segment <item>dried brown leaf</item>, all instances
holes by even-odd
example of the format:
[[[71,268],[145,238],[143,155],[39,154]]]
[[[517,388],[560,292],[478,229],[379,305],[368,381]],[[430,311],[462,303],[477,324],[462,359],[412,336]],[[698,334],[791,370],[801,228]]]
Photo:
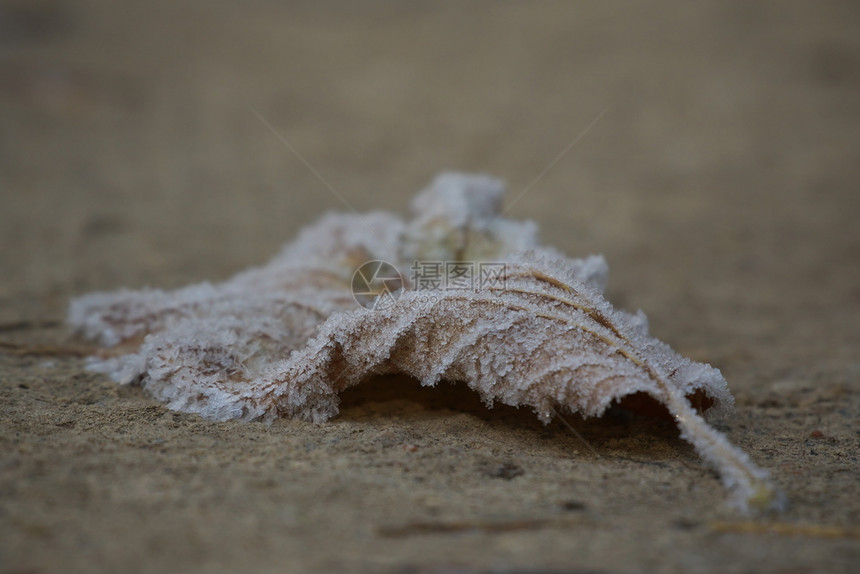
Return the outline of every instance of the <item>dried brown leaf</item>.
[[[534,224],[509,221],[498,216],[503,186],[488,177],[445,174],[414,200],[416,218],[406,224],[392,214],[330,215],[305,231],[267,266],[240,274],[221,285],[199,284],[172,292],[149,290],[88,295],[72,303],[69,322],[87,337],[106,345],[129,344],[146,335],[137,352],[118,357],[91,360],[91,366],[122,382],[137,382],[169,407],[215,419],[271,420],[282,415],[322,422],[337,414],[340,391],[376,375],[402,372],[432,386],[441,380],[464,381],[489,404],[528,405],[546,422],[558,409],[599,417],[615,399],[646,392],[669,409],[685,438],[718,470],[740,508],[780,506],[782,500],[765,473],[707,423],[685,397],[698,392],[709,396],[717,411],[730,412],[734,403],[722,375],[713,367],[684,358],[648,334],[646,317],[614,309],[602,296],[607,270],[602,258],[570,259],[537,242]],[[404,270],[415,261],[490,261],[503,264],[503,273],[494,283],[470,289],[420,288],[404,278],[402,292],[380,295],[373,310],[356,305],[351,289],[354,271],[367,260],[385,260]]]

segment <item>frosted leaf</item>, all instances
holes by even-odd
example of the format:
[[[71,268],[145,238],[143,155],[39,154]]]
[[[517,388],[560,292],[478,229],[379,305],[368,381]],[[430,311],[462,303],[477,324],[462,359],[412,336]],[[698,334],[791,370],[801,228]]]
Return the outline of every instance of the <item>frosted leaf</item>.
[[[535,225],[500,218],[502,183],[484,176],[442,174],[413,201],[414,219],[405,223],[393,214],[328,215],[304,231],[266,266],[246,271],[219,285],[204,283],[169,292],[151,289],[86,295],[72,302],[68,321],[81,335],[128,352],[108,359],[91,358],[89,366],[123,383],[136,383],[173,409],[196,413],[210,419],[272,420],[280,416],[323,422],[338,413],[339,393],[375,375],[401,372],[432,386],[441,380],[464,381],[487,402],[531,407],[540,419],[548,422],[557,410],[599,417],[614,400],[644,392],[663,404],[675,418],[682,434],[719,473],[740,507],[778,507],[782,500],[765,473],[707,423],[687,399],[694,394],[706,396],[716,411],[730,412],[734,402],[718,369],[684,358],[650,335],[643,312],[634,315],[615,309],[602,297],[608,269],[602,256],[574,260],[538,243]],[[385,260],[404,272],[416,261],[493,262],[504,270],[495,282],[467,289],[421,288],[405,278],[402,289],[368,310],[355,303],[351,289],[354,270],[371,260]]]
[[[451,173],[443,173],[436,177],[432,184],[414,198],[411,206],[416,218],[408,224],[402,252],[404,260],[445,261],[486,261],[493,260],[511,252],[538,248],[537,227],[532,221],[520,222],[499,217],[504,189],[503,181],[486,176]]]

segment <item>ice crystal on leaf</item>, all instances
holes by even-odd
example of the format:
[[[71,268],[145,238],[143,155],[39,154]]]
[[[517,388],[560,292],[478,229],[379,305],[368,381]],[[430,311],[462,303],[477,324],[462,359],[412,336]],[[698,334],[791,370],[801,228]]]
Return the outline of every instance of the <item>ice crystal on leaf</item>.
[[[127,352],[108,358],[91,358],[89,365],[122,383],[136,383],[173,409],[196,413],[208,419],[272,420],[281,416],[324,422],[338,413],[339,392],[378,374],[403,373],[432,386],[441,380],[464,381],[488,403],[530,406],[542,420],[549,421],[557,409],[599,417],[614,400],[644,392],[663,404],[676,420],[682,434],[719,473],[740,508],[779,506],[781,499],[763,471],[704,420],[687,398],[695,393],[707,395],[716,411],[731,411],[734,402],[718,369],[686,359],[649,334],[646,317],[615,309],[602,297],[608,269],[602,256],[574,260],[538,243],[536,225],[499,216],[504,186],[492,177],[445,173],[413,200],[414,219],[406,222],[394,214],[375,212],[364,216],[329,214],[303,232],[266,266],[245,271],[218,285],[203,283],[170,292],[152,289],[89,294],[72,302],[68,320],[83,336]],[[493,283],[468,289],[420,288],[405,277],[400,291],[371,310],[358,305],[353,297],[353,274],[364,262],[382,260],[406,271],[417,261],[503,263],[503,273]]]

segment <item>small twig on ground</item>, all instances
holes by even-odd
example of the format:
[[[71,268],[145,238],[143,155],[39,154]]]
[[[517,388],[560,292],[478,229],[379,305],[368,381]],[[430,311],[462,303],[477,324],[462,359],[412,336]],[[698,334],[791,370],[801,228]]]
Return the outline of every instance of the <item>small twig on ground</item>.
[[[6,323],[0,323],[0,332],[6,332],[50,328],[59,327],[62,323],[58,320],[43,320],[39,321],[33,320],[20,320]]]
[[[445,534],[468,532],[495,533],[569,526],[583,524],[583,520],[574,520],[568,519],[562,520],[541,518],[533,519],[524,518],[500,521],[487,521],[479,520],[471,521],[433,522],[414,522],[398,526],[383,526],[377,528],[377,532],[380,536],[395,538],[422,535]]]
[[[602,458],[596,449],[557,411],[554,407],[550,407],[553,412],[568,430],[576,437],[598,458]]]
[[[713,522],[708,525],[713,530],[719,532],[751,534],[773,534],[787,536],[802,536],[818,538],[841,538],[860,539],[860,528],[810,524],[796,524],[777,522],[765,522],[743,521],[741,522]]]
[[[85,357],[95,354],[98,350],[92,347],[68,345],[70,346],[43,344],[28,345],[5,341],[0,341],[0,353],[6,353],[19,356],[62,356]]]

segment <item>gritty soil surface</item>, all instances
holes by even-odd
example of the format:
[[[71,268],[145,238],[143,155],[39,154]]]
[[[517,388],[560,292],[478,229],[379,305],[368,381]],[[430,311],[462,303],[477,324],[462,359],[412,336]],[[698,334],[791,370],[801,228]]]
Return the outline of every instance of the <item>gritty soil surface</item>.
[[[860,11],[856,2],[361,2],[0,1],[0,573],[96,572],[849,572],[860,560],[858,455],[860,406]],[[567,417],[583,441],[558,420],[545,427],[527,409],[487,408],[461,383],[425,389],[409,379],[380,378],[344,394],[341,415],[326,424],[209,422],[164,408],[135,387],[122,387],[85,369],[86,342],[70,334],[63,320],[69,298],[91,291],[216,281],[266,260],[324,210],[406,210],[409,198],[443,168],[485,172],[508,179],[510,217],[535,219],[545,241],[574,256],[603,252],[612,268],[609,297],[619,308],[646,310],[654,333],[684,354],[720,367],[737,399],[737,415],[716,424],[773,475],[791,503],[784,514],[744,517],[726,504],[725,489],[668,421],[617,409],[599,421]],[[603,117],[542,177],[537,177],[605,110]]]

